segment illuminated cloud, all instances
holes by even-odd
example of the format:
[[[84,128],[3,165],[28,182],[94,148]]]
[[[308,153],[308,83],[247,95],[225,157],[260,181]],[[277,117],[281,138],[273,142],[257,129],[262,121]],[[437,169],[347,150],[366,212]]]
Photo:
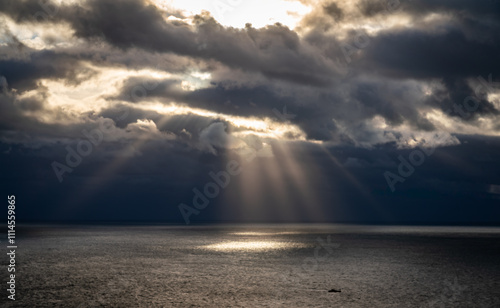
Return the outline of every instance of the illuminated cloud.
[[[197,115],[210,118],[228,120],[228,116],[266,121],[274,117],[272,110],[280,110],[285,107],[301,115],[289,121],[295,126],[293,133],[274,134],[275,139],[293,135],[313,141],[318,140],[340,144],[346,140],[360,146],[368,146],[395,141],[403,145],[409,141],[391,137],[414,130],[415,138],[427,132],[474,134],[485,129],[488,135],[498,135],[494,123],[498,116],[496,84],[475,94],[476,76],[488,77],[498,63],[489,61],[498,51],[495,14],[484,4],[474,6],[467,16],[449,14],[463,9],[463,4],[397,1],[388,3],[360,1],[350,3],[313,1],[292,2],[272,1],[268,5],[279,7],[297,20],[292,26],[280,12],[273,20],[267,19],[237,28],[226,20],[242,20],[242,8],[251,4],[241,3],[225,9],[226,23],[217,19],[221,11],[210,2],[196,1],[179,2],[130,0],[114,1],[66,1],[41,4],[33,0],[19,2],[5,1],[0,8],[4,15],[5,34],[2,43],[1,74],[7,81],[11,95],[21,95],[23,91],[45,92],[45,107],[41,122],[62,124],[85,122],[86,116],[119,106],[138,105],[135,109],[150,110],[168,116],[170,104],[198,110]],[[469,117],[446,111],[470,96],[477,98],[479,105]],[[270,131],[252,128],[255,135],[273,137]],[[245,10],[250,22],[259,15]],[[384,129],[372,124],[382,120]],[[465,46],[465,50],[445,46]],[[436,28],[437,23],[449,26]],[[493,31],[479,31],[488,27]]]
[[[395,167],[389,157],[421,147],[442,149],[435,158],[451,164],[469,166],[470,146],[492,145],[481,161],[493,162],[500,133],[500,1],[494,1],[351,1],[310,0],[226,1],[99,0],[71,1],[5,0],[0,2],[0,151],[5,155],[24,154],[49,159],[64,159],[66,147],[77,145],[91,131],[103,131],[102,142],[83,164],[91,166],[80,172],[102,175],[94,163],[109,162],[101,178],[108,179],[133,160],[137,167],[134,172],[157,170],[155,163],[174,173],[181,183],[187,184],[199,175],[184,170],[191,169],[205,171],[226,159],[256,157],[257,167],[241,177],[239,193],[256,202],[272,187],[280,196],[281,205],[321,198],[321,192],[329,191],[328,183],[339,177],[360,191],[368,191],[361,182],[379,183],[382,167]],[[478,191],[496,193],[494,176],[489,175]],[[460,163],[446,156],[451,149],[456,150]],[[168,179],[148,178],[141,182],[159,183]],[[317,176],[315,186],[302,178]],[[317,198],[303,187],[320,190]],[[333,171],[323,168],[323,164],[333,165]],[[304,148],[317,154],[303,154]],[[163,191],[158,183],[154,191]],[[104,133],[102,122],[109,126]]]

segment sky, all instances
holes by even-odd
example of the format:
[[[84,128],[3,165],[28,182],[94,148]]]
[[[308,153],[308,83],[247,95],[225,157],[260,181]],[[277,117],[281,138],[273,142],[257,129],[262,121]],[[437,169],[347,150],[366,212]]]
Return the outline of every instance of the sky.
[[[499,224],[500,213],[500,1],[430,0],[339,1],[327,0],[191,0],[187,1],[137,0],[5,0],[0,3],[0,191],[5,195],[16,195],[18,220],[47,222],[98,221],[143,221],[187,224],[213,222],[323,222],[457,224]]]

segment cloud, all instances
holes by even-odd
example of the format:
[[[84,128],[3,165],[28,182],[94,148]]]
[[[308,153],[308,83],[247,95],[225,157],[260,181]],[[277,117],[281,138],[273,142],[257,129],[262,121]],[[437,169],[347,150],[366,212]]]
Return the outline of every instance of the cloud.
[[[19,119],[32,122],[34,127],[44,126],[48,135],[52,127],[69,126],[64,132],[78,131],[77,126],[95,121],[94,115],[112,119],[119,130],[144,120],[154,124],[159,131],[195,140],[222,115],[252,119],[280,121],[271,110],[285,107],[296,116],[288,121],[300,129],[289,136],[305,133],[308,140],[369,147],[394,141],[399,148],[411,140],[434,134],[477,133],[477,126],[488,134],[498,134],[498,129],[493,124],[500,113],[494,100],[495,86],[477,93],[478,78],[498,70],[494,59],[499,50],[495,3],[470,4],[462,1],[371,2],[302,1],[312,8],[295,30],[276,24],[257,29],[249,25],[242,29],[221,26],[208,12],[189,18],[174,10],[166,11],[151,2],[138,0],[96,1],[41,5],[33,0],[19,2],[7,1],[0,4],[0,11],[14,22],[5,22],[7,41],[1,45],[0,75],[4,76],[9,88],[9,101],[15,101]],[[58,25],[68,25],[73,38],[64,45],[42,45],[40,50],[28,47],[17,38],[23,27]],[[83,84],[88,90],[92,84],[110,83],[106,93],[94,93],[96,102],[83,106],[64,104],[72,90],[82,92]],[[466,117],[449,110],[462,103],[472,96],[479,106]],[[165,114],[172,104],[198,110],[198,114]],[[43,103],[37,110],[23,111],[21,101],[30,106],[27,97]],[[229,124],[230,134],[240,133],[235,125]],[[32,19],[41,10],[48,18]],[[137,72],[119,77],[119,70]],[[45,113],[44,123],[32,118]],[[350,60],[346,63],[346,45],[356,49],[347,51]],[[359,46],[354,43],[362,37],[365,42]],[[112,76],[116,82],[106,81],[104,76]],[[153,104],[165,105],[165,109],[153,107]],[[342,65],[350,72],[343,75]],[[252,134],[263,133],[253,128]],[[72,118],[76,125],[67,125]]]
[[[216,148],[230,148],[236,145],[236,140],[226,132],[226,126],[221,122],[213,123],[202,131],[201,130],[200,136],[200,140],[203,146],[211,152],[211,153],[215,154],[217,153]]]
[[[37,51],[33,50],[27,51],[27,55],[25,59],[9,58],[5,57],[0,59],[0,75],[6,79],[10,87],[20,92],[36,89],[40,87],[38,83],[41,79],[48,79],[61,80],[68,85],[76,85],[96,74],[92,70],[82,67],[80,60],[72,56],[50,50]],[[4,52],[11,50],[11,46],[6,47],[2,46],[0,50]],[[25,46],[15,48],[28,49]]]
[[[148,204],[149,218],[177,217],[177,203],[210,180],[208,173],[223,170],[230,159],[254,158],[241,181],[235,178],[233,186],[219,202],[222,210],[241,201],[241,193],[248,188],[261,189],[262,206],[304,209],[313,203],[326,218],[386,219],[384,210],[405,221],[424,217],[467,218],[477,210],[477,199],[483,200],[482,220],[498,217],[500,106],[499,71],[499,1],[340,1],[302,0],[310,9],[293,30],[278,23],[259,28],[250,25],[240,28],[225,27],[207,12],[192,17],[145,0],[96,0],[63,2],[15,1],[0,1],[1,26],[0,51],[0,150],[3,184],[12,185],[8,175],[16,174],[23,191],[30,191],[26,204],[41,205],[44,210],[22,214],[32,219],[59,212],[69,203],[52,197],[58,194],[75,201],[75,193],[89,197],[80,217],[95,217],[96,209],[107,209],[104,218],[137,217],[136,204]],[[386,170],[398,171],[398,156],[407,157],[418,147],[436,150],[391,196],[383,176]],[[50,166],[53,161],[65,162],[68,152],[90,136],[103,139],[61,185]],[[300,188],[308,183],[317,203],[300,198]],[[110,187],[92,195],[87,191],[108,181]],[[219,218],[208,210],[206,220]],[[284,110],[295,117],[277,116]],[[235,209],[221,212],[237,215]]]

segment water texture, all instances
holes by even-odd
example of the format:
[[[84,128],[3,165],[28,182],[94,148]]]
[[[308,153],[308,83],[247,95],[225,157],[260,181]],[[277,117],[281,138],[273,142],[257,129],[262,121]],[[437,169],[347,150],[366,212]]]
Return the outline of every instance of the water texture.
[[[349,226],[345,225],[248,225],[240,226],[219,225],[194,227],[150,226],[19,226],[16,277],[17,298],[15,302],[7,300],[6,287],[2,291],[1,307],[500,307],[500,229],[492,228]],[[6,269],[8,259],[1,257],[2,268]],[[7,281],[7,270],[2,270],[2,281]],[[341,292],[327,292],[333,289]]]

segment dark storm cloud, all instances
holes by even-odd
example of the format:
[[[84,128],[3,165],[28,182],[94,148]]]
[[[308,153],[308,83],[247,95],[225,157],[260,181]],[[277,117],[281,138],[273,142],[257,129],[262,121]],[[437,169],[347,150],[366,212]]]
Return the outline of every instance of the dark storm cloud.
[[[191,107],[200,108],[230,115],[266,117],[276,118],[276,114],[271,111],[276,109],[281,113],[285,105],[291,113],[301,114],[289,120],[293,123],[299,125],[310,139],[323,140],[330,140],[335,139],[336,129],[331,117],[338,112],[337,108],[346,108],[335,102],[341,98],[328,92],[318,96],[315,90],[309,88],[278,90],[264,83],[251,86],[226,86],[223,80],[218,83],[213,82],[211,87],[189,91],[185,91],[180,88],[180,80],[172,79],[160,81],[135,77],[125,80],[118,96],[108,99],[121,99],[136,102],[145,101],[155,97],[167,104],[173,101],[186,104]],[[150,84],[155,82],[159,85],[149,92],[147,96],[133,95],[134,91],[142,84]]]
[[[413,83],[403,82],[394,83],[386,80],[358,79],[351,80],[340,86],[344,94],[328,91],[318,91],[307,88],[293,89],[278,89],[264,85],[249,87],[225,87],[224,82],[212,83],[211,87],[188,91],[180,90],[180,80],[172,79],[161,81],[145,78],[133,77],[124,82],[119,94],[111,99],[122,99],[134,102],[146,101],[155,98],[167,104],[173,101],[195,107],[232,115],[245,116],[275,117],[271,110],[275,109],[281,111],[285,105],[290,113],[299,115],[288,120],[301,127],[310,139],[321,140],[333,140],[339,142],[351,141],[339,132],[335,120],[359,132],[359,125],[375,116],[381,116],[392,126],[407,124],[420,131],[431,131],[436,128],[429,120],[421,116],[419,109],[440,107],[445,112],[460,97],[461,101],[469,95],[475,95],[467,84],[457,85],[453,88],[443,88],[442,96],[436,95],[430,96],[426,101],[422,101],[423,90]],[[496,111],[490,103],[483,99],[478,101],[480,106],[471,118],[464,118],[464,120],[478,119],[482,115],[495,115]],[[159,84],[144,97],[140,91],[134,98],[133,94],[139,85],[156,83]],[[371,127],[365,125],[362,132],[366,135],[363,139],[369,143]],[[450,99],[448,91],[458,91],[456,98]],[[458,113],[453,116],[461,117]]]
[[[136,47],[152,52],[170,52],[210,60],[216,60],[230,67],[259,72],[268,77],[313,85],[328,85],[336,73],[333,65],[322,57],[301,44],[298,35],[286,27],[277,24],[261,29],[256,29],[250,26],[242,30],[222,27],[210,15],[199,15],[194,18],[195,27],[179,21],[165,21],[164,14],[155,7],[139,0],[105,1],[90,0],[83,5],[64,6],[58,9],[54,19],[49,21],[64,21],[70,24],[77,37],[89,39],[102,39],[117,47],[125,49]],[[21,16],[26,15],[26,19],[37,12],[32,9],[22,9],[18,6],[4,5],[3,11],[18,20],[23,21]]]
[[[55,110],[47,109],[46,103],[47,97],[47,93],[40,88],[35,95],[28,97],[20,97],[17,93],[3,87],[0,96],[0,138],[3,142],[15,144],[21,144],[30,147],[39,147],[43,144],[49,144],[70,139],[79,138],[83,129],[87,128],[88,123],[78,123],[71,125],[45,123],[39,119],[36,115],[52,116],[64,120],[72,119],[66,114],[60,110]],[[0,77],[0,81],[5,80]]]
[[[184,141],[191,141],[195,142],[199,139],[199,135],[201,131],[217,120],[209,117],[205,117],[192,114],[168,115],[160,114],[156,112],[136,108],[124,105],[117,105],[113,107],[104,110],[98,115],[105,118],[113,120],[118,128],[126,128],[129,124],[136,123],[138,120],[149,119],[153,120],[160,131],[173,133]]]
[[[5,77],[10,88],[16,89],[21,92],[36,89],[40,87],[38,83],[40,79],[47,79],[60,80],[69,85],[76,85],[93,75],[93,71],[89,69],[82,67],[78,58],[63,53],[59,53],[51,50],[40,50],[42,51],[28,50],[25,58],[0,58],[0,76]],[[7,46],[0,46],[0,52],[11,49],[13,47]]]
[[[443,14],[462,21],[475,20],[480,24],[482,19],[482,21],[488,20],[494,22],[498,22],[498,18],[500,10],[500,4],[494,0],[477,1],[473,3],[466,0],[422,0],[418,1],[406,0],[360,0],[357,5],[362,16],[371,17],[387,13],[387,7],[397,8],[399,12],[410,15],[417,21],[426,15],[433,14]]]
[[[361,47],[361,54],[353,63],[355,67],[364,72],[372,70],[397,78],[422,78],[420,79],[447,77],[465,78],[498,71],[499,67],[497,59],[500,49],[500,21],[498,17],[500,10],[500,3],[496,1],[482,1],[475,3],[468,1],[446,1],[361,1],[355,5],[363,15],[359,16],[351,12],[348,22],[361,25],[375,22],[375,25],[383,25],[385,19],[392,17],[410,17],[414,25],[410,27],[397,27],[385,29],[373,34],[364,33],[365,46]],[[313,26],[308,32],[305,38],[314,45],[318,45],[333,57],[338,57],[343,43],[355,45],[350,35],[343,41],[338,41],[331,46],[330,42],[338,38],[325,32],[323,25],[316,24],[314,19],[306,19],[306,25]],[[314,10],[312,14],[318,19],[331,14],[326,10]],[[443,14],[427,21],[422,20],[427,14]],[[337,2],[327,2],[323,4],[325,8],[329,6],[338,7]],[[366,18],[377,14],[381,14],[374,19]],[[354,32],[361,38],[360,32]]]
[[[151,53],[139,48],[132,48],[125,50],[120,49],[103,42],[92,42],[91,40],[78,43],[72,46],[65,48],[57,48],[56,50],[61,54],[80,59],[82,61],[86,61],[98,67],[118,68],[132,70],[151,69],[173,73],[184,73],[196,68],[200,70],[206,70],[213,69],[214,65],[186,56],[178,55],[170,53]]]
[[[452,79],[443,79],[444,89],[434,89],[433,93],[434,94],[427,99],[426,103],[433,107],[437,106],[450,115],[465,121],[477,121],[486,116],[498,116],[500,112],[492,103],[488,101],[485,93],[476,91],[462,79]],[[472,113],[466,111],[470,108],[465,103],[477,106]],[[462,105],[462,111],[456,107]]]
[[[36,97],[22,99],[18,98],[16,94],[9,91],[5,77],[0,77],[0,131],[11,130],[23,130],[29,125],[26,121],[33,122],[23,116],[23,113],[27,111],[38,111],[42,110],[45,98],[44,93],[42,93]]]
[[[484,115],[498,115],[498,111],[492,102],[489,102],[484,94],[475,92],[468,83],[470,79],[476,80],[480,75],[484,80],[491,73],[498,75],[500,68],[498,57],[500,53],[500,41],[497,37],[500,30],[499,23],[491,23],[489,31],[480,35],[490,39],[478,39],[474,36],[470,37],[464,30],[457,26],[453,25],[435,32],[426,30],[405,30],[385,31],[373,38],[359,59],[353,64],[361,69],[372,69],[391,78],[399,78],[425,80],[439,80],[445,89],[436,90],[433,99],[428,100],[436,106],[440,106],[443,111],[449,110],[455,104],[460,104],[469,97],[473,97],[480,103],[474,117],[462,118],[466,121]],[[494,89],[491,85],[486,91],[491,93]]]
[[[399,87],[376,82],[369,82],[365,81],[356,85],[352,90],[351,97],[366,107],[365,118],[370,118],[376,115],[380,115],[392,126],[402,125],[405,121],[410,123],[415,128],[426,131],[431,131],[435,128],[433,124],[419,115],[416,103],[411,101],[416,98],[412,96],[412,88],[408,88],[401,84]],[[404,104],[400,103],[404,100]]]
[[[89,0],[81,6],[75,6],[68,9],[66,19],[75,31],[75,36],[83,38],[95,38],[102,37],[113,45],[122,48],[130,48],[135,46],[152,51],[169,51],[182,54],[190,54],[196,47],[196,34],[192,32],[188,24],[181,22],[166,22],[162,12],[155,7],[143,1],[135,0],[107,1]]]
[[[323,86],[326,92],[323,97],[335,97],[329,101],[321,98],[308,99],[306,104],[295,99],[293,89],[287,88],[290,94],[278,95],[274,82],[261,86],[245,86],[245,79],[241,80],[242,85],[239,89],[227,88],[215,83],[213,87],[186,92],[180,89],[178,80],[166,81],[148,93],[148,97],[161,97],[187,103],[191,106],[237,115],[269,116],[269,110],[287,105],[301,111],[301,117],[295,119],[312,139],[327,140],[336,139],[336,125],[330,120],[339,116],[339,108],[352,121],[362,121],[377,115],[384,117],[392,126],[407,122],[417,129],[427,131],[434,129],[433,124],[421,116],[422,107],[415,103],[418,92],[403,95],[397,93],[396,84],[392,86],[379,85],[374,81],[367,83],[356,76],[375,72],[387,78],[383,83],[391,83],[390,79],[398,78],[423,80],[442,79],[446,86],[448,101],[431,101],[425,106],[437,106],[445,110],[448,103],[468,93],[451,84],[466,84],[465,78],[473,78],[480,74],[498,71],[498,61],[494,61],[499,51],[496,28],[499,22],[479,23],[483,18],[490,19],[493,13],[488,13],[487,4],[475,6],[466,14],[459,14],[467,4],[442,1],[437,4],[427,2],[418,5],[406,1],[389,14],[430,14],[433,7],[438,12],[451,12],[456,15],[449,26],[435,31],[419,23],[415,29],[397,28],[384,30],[374,35],[362,34],[368,41],[361,51],[350,55],[349,96],[337,95],[342,85],[334,63],[345,58],[345,42],[352,45],[351,38],[362,35],[355,31],[343,41],[331,35],[311,30],[302,40],[294,31],[279,25],[258,29],[248,26],[244,29],[225,28],[208,15],[195,16],[193,27],[181,21],[168,21],[164,19],[166,12],[139,0],[118,1],[90,1],[80,4],[52,7],[58,13],[43,22],[67,22],[75,31],[74,35],[90,42],[103,40],[122,52],[107,47],[92,55],[80,51],[80,57],[99,63],[124,63],[131,67],[154,67],[154,62],[141,60],[150,57],[155,52],[174,53],[183,57],[208,61],[215,60],[231,68],[260,73],[266,77],[306,85]],[[325,2],[315,16],[324,15],[338,23],[347,18],[342,6],[335,2]],[[4,5],[3,10],[18,21],[28,21],[20,17],[36,14],[32,4],[22,7],[15,5]],[[387,2],[362,2],[359,6],[361,13],[372,16],[387,9]],[[6,66],[13,84],[23,84],[18,80],[26,68],[15,63]],[[483,97],[481,107],[475,115],[496,114],[495,106]],[[123,94],[117,99],[130,100],[133,80],[124,85]],[[64,63],[59,63],[60,69],[54,78],[64,77]],[[349,114],[353,100],[359,108]],[[218,65],[204,64],[211,70],[216,70]],[[49,66],[45,74],[56,74]],[[300,91],[311,92],[317,91],[306,87]],[[35,83],[38,75],[29,71]],[[129,53],[135,49],[136,58]],[[162,66],[169,70],[171,66]],[[482,33],[480,37],[473,34]]]
[[[296,105],[298,104],[292,95],[284,95],[276,92],[274,88],[266,84],[233,86],[226,85],[224,81],[218,82],[211,82],[210,86],[205,88],[190,90],[183,90],[181,86],[182,79],[168,79],[160,81],[156,79],[133,77],[124,81],[119,94],[108,98],[109,99],[118,99],[136,103],[149,100],[152,98],[159,98],[166,104],[173,102],[185,103],[191,107],[201,108],[213,111],[232,115],[270,117],[274,114],[270,111],[274,108],[281,109],[285,104]],[[149,90],[145,94],[139,86],[144,84],[155,84],[154,89]]]
[[[466,15],[473,15],[477,16],[480,15],[489,18],[493,18],[496,16],[500,15],[500,3],[494,0],[478,1],[472,3],[466,0],[422,0],[420,1],[404,1],[403,11],[411,13],[415,15],[422,14],[426,14],[434,12],[445,12],[462,13]]]
[[[333,2],[323,6],[325,13],[331,16],[334,20],[339,21],[343,18],[343,12],[335,2]]]
[[[6,143],[23,145],[29,148],[37,148],[59,144],[65,144],[84,139],[88,139],[89,132],[98,130],[104,141],[121,140],[125,143],[136,138],[151,137],[155,132],[141,130],[139,120],[154,119],[160,123],[164,123],[159,121],[165,118],[151,111],[145,112],[128,108],[121,108],[117,106],[113,109],[106,110],[100,115],[91,112],[76,114],[67,114],[62,108],[52,108],[47,104],[48,100],[46,89],[37,89],[36,94],[26,97],[22,97],[15,91],[9,89],[4,77],[0,77],[0,140]],[[175,135],[168,135],[172,130],[164,129],[164,139],[172,139]],[[47,121],[47,118],[57,119],[55,122]]]
[[[0,2],[0,11],[10,16],[13,20],[17,22],[38,21],[45,21],[45,19],[37,19],[37,12],[44,12],[44,8],[46,8],[53,12],[59,7],[51,1],[25,0],[27,1],[6,0]]]
[[[106,99],[115,99],[127,101],[135,103],[147,100],[153,97],[165,97],[175,99],[182,97],[184,92],[181,88],[181,84],[182,80],[178,79],[169,79],[161,80],[145,77],[130,77],[123,81],[118,95],[109,97]]]
[[[130,107],[122,104],[117,104],[112,107],[102,110],[98,115],[107,118],[112,119],[115,123],[117,127],[121,128],[125,128],[129,124],[133,123],[140,119],[150,119],[156,122],[160,120],[162,116],[158,113],[154,111],[146,110],[135,108]]]
[[[446,31],[435,33],[419,30],[407,30],[385,31],[374,38],[363,52],[363,57],[355,64],[366,69],[374,69],[394,78],[417,78],[421,79],[438,78],[467,78],[500,71],[500,64],[497,60],[500,52],[500,39],[493,42],[480,42],[468,39],[463,32],[456,28],[452,28]],[[491,29],[491,31],[499,31],[500,27]]]

